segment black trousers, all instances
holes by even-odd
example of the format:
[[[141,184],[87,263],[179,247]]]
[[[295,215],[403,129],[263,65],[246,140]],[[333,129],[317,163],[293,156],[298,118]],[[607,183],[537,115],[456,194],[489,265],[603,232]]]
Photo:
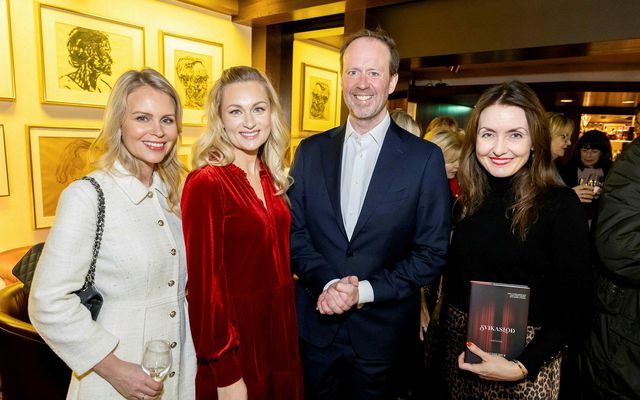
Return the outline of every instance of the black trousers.
[[[300,349],[304,378],[305,400],[388,400],[393,398],[392,392],[391,375],[393,364],[393,360],[368,360],[360,357],[353,351],[346,326],[341,326],[333,343],[326,347],[317,347],[300,339]]]

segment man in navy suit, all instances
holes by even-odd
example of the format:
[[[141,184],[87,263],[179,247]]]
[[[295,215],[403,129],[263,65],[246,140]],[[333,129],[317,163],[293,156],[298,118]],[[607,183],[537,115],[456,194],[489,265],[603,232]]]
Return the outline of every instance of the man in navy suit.
[[[294,183],[289,192],[292,213],[291,246],[293,266],[299,277],[296,293],[302,363],[305,379],[306,399],[391,399],[390,372],[419,332],[419,289],[436,277],[445,260],[449,235],[449,194],[442,152],[435,146],[398,127],[390,118],[386,108],[388,96],[395,88],[398,78],[399,57],[394,41],[383,31],[363,30],[347,39],[341,51],[342,83],[344,100],[350,111],[346,124],[302,141],[297,151],[292,171]]]

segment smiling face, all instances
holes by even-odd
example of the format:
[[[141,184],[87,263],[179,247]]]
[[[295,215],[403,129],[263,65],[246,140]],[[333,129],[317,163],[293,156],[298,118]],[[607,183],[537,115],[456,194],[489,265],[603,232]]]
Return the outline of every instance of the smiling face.
[[[271,109],[268,94],[262,84],[256,81],[230,83],[224,89],[220,111],[223,125],[229,140],[234,147],[234,153],[236,157],[256,156],[260,148],[269,138],[271,131]]]
[[[379,123],[385,117],[388,95],[394,91],[398,78],[397,74],[390,76],[389,68],[391,55],[388,46],[381,41],[373,38],[362,37],[351,42],[343,54],[343,67],[342,78],[343,96],[346,104],[350,111],[350,121],[356,131],[363,133],[368,131]]]
[[[494,177],[508,177],[512,176],[525,165],[529,158],[532,142],[525,113],[521,108],[507,105],[495,104],[483,110],[480,114],[476,139],[476,156],[481,165]]]
[[[176,119],[176,105],[173,100],[168,94],[148,86],[141,86],[130,93],[127,97],[127,102],[124,120],[121,125],[123,143],[125,147],[134,158],[138,160],[142,175],[137,177],[145,184],[150,184],[151,175],[156,164],[162,162],[172,149],[176,142],[178,135],[178,127]]]

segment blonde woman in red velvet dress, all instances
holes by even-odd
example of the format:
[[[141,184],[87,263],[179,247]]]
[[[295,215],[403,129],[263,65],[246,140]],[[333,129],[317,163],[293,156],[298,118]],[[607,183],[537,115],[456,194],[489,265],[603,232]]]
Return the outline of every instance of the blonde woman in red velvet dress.
[[[207,129],[194,146],[194,171],[187,177],[182,198],[183,225],[187,250],[189,312],[198,361],[196,399],[301,399],[303,391],[297,341],[294,293],[289,257],[290,215],[285,193],[290,184],[283,162],[289,138],[276,93],[267,78],[253,67],[233,67],[224,71],[209,93]]]

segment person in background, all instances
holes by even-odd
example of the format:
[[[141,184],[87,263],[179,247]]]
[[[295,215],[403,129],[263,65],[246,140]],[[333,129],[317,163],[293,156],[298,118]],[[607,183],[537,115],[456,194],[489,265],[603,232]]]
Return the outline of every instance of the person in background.
[[[454,132],[460,130],[459,126],[457,122],[453,117],[447,116],[440,116],[432,119],[427,126],[425,133],[423,137],[425,139],[430,140],[435,132],[440,129],[448,129],[454,131]]]
[[[600,262],[596,298],[596,313],[581,355],[581,371],[587,387],[587,399],[640,399],[640,314],[640,139],[635,139],[621,154],[613,165],[607,178],[601,198],[599,215],[595,230],[595,243]]]
[[[574,121],[564,115],[565,114],[554,112],[547,112],[546,116],[549,122],[549,127],[551,135],[551,146],[552,160],[556,160],[564,156],[566,150],[571,144],[571,139],[575,125]]]
[[[590,264],[587,221],[583,210],[574,193],[560,182],[551,160],[550,137],[543,107],[532,90],[524,83],[514,81],[489,88],[481,95],[472,112],[463,145],[459,173],[463,213],[454,230],[445,276],[445,355],[444,368],[448,397],[452,399],[495,399],[534,398],[557,399],[560,385],[560,353],[573,336],[587,327],[589,316]],[[486,352],[466,339],[471,280],[526,285],[531,289],[526,345],[521,355],[512,360]],[[465,348],[479,356],[483,362],[474,365],[463,361]]]
[[[430,141],[437,145],[441,148],[445,159],[445,167],[452,197],[452,205],[458,198],[460,193],[457,178],[457,174],[459,167],[459,162],[463,139],[464,137],[464,131],[460,129],[456,130],[442,128],[435,131],[432,135]]]
[[[254,68],[241,66],[226,69],[209,93],[206,131],[194,145],[194,170],[187,178],[182,198],[183,218],[190,281],[188,301],[198,362],[196,385],[197,399],[301,399],[303,395],[297,336],[293,280],[290,268],[289,248],[290,214],[285,193],[291,182],[284,168],[284,156],[288,146],[289,136],[276,92],[266,76]]]
[[[294,182],[289,191],[292,213],[292,263],[299,277],[296,294],[302,364],[305,377],[306,400],[351,398],[372,400],[392,398],[394,370],[405,357],[419,329],[419,288],[436,277],[445,260],[449,234],[449,196],[442,152],[435,145],[410,134],[392,121],[386,108],[388,95],[394,91],[398,76],[399,56],[393,39],[383,30],[362,30],[347,38],[341,50],[342,87],[349,114],[346,124],[323,133],[305,138],[298,147],[291,171]]]
[[[397,110],[392,110],[389,114],[396,124],[407,131],[418,137],[421,137],[422,133],[419,125],[411,115],[405,111],[396,109]]]
[[[34,326],[47,343],[73,370],[67,399],[194,399],[196,363],[185,300],[186,264],[180,214],[180,192],[184,169],[177,157],[177,143],[181,130],[182,107],[176,91],[162,75],[151,69],[125,72],[117,81],[110,95],[105,112],[104,126],[89,152],[97,169],[90,174],[99,184],[105,196],[105,223],[95,274],[95,286],[105,299],[96,322],[74,292],[82,287],[92,258],[98,203],[96,190],[85,180],[74,181],[64,190],[58,205],[55,224],[51,230],[34,276],[29,302],[29,316]],[[165,380],[160,383],[145,374],[140,365],[146,340],[161,339],[171,342],[173,365]]]
[[[609,169],[612,164],[612,151],[610,142],[607,136],[604,132],[596,130],[591,130],[586,132],[578,139],[572,159],[566,164],[560,168],[560,174],[565,184],[573,189],[585,207],[590,222],[597,214],[597,200],[602,186]]]

